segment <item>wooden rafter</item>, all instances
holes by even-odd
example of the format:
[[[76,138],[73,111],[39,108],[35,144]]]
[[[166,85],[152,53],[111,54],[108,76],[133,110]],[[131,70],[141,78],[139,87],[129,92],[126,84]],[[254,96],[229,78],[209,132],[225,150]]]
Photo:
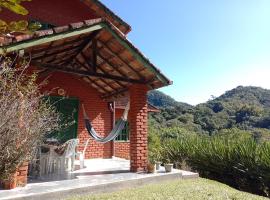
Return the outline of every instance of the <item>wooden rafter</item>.
[[[97,40],[95,39],[93,39],[92,44],[92,63],[93,71],[96,72],[97,70]]]
[[[96,85],[94,86],[100,89],[98,90],[102,90],[104,94],[105,93],[107,92],[105,88],[102,87],[97,83],[93,80],[88,77],[84,77],[89,81],[90,81],[90,84]]]
[[[125,77],[117,76],[106,74],[96,73],[87,71],[70,69],[61,67],[57,65],[53,65],[48,63],[43,63],[33,62],[34,65],[39,66],[45,68],[51,69],[55,69],[55,70],[64,72],[72,74],[77,74],[75,75],[94,77],[107,79],[114,80],[131,83],[142,84],[146,84],[146,82],[142,80],[126,78]]]
[[[81,52],[85,51],[91,44],[95,38],[100,32],[100,30],[98,30],[93,32],[92,31],[91,35],[90,35],[88,40],[86,40],[85,44],[84,42],[84,47],[80,50],[82,51],[79,51],[77,55],[72,58],[74,59],[79,56]]]
[[[32,55],[36,54],[39,54],[47,50],[51,51],[55,51],[51,53],[55,53],[54,54],[58,51],[59,51],[59,47],[61,48],[72,45],[74,47],[80,46],[85,40],[85,38],[80,38],[78,39],[74,42],[74,40],[70,41],[65,41],[65,43],[64,41],[62,45],[50,46],[50,48],[48,47],[42,49],[36,50],[30,53],[34,54]],[[53,42],[50,43],[53,44]]]
[[[106,86],[111,88],[112,90],[116,90],[116,88],[115,88],[105,80],[101,79],[99,80],[102,81]],[[78,60],[77,59],[77,64],[79,64],[81,68],[88,70],[87,67]]]
[[[105,57],[100,54],[102,53],[98,53],[98,57],[99,57],[104,61],[102,62],[108,64],[111,68],[122,76],[127,76],[127,74],[125,74],[118,69],[119,68],[113,65],[115,64],[111,62],[110,59],[106,59]],[[102,67],[102,65],[99,66]]]
[[[81,76],[86,78],[93,83],[99,88],[101,89],[106,93],[110,92],[111,91],[105,88],[107,87],[110,86],[105,83],[106,85],[107,86],[105,87],[101,85],[96,81],[91,78],[92,77],[86,76]],[[80,67],[87,70],[85,67],[86,66],[84,66],[80,63],[76,62],[75,64],[77,65],[81,65],[78,67]],[[101,78],[100,80],[104,83],[104,80],[103,82]],[[114,89],[112,88],[111,88],[112,90]]]
[[[46,53],[42,55],[36,56],[35,58],[35,56],[31,59],[36,60],[46,57],[48,57],[55,56],[60,53],[72,51],[78,51],[82,48],[81,47],[80,45],[76,46],[72,46],[66,49],[60,49],[60,50],[50,53]],[[35,55],[35,53],[32,53],[32,55]],[[59,47],[57,48],[59,49]]]
[[[91,61],[90,63],[89,61],[86,57],[84,53],[82,51],[81,55],[85,61],[89,66],[89,67],[93,67],[91,65]],[[104,73],[105,75],[106,71],[102,69],[100,65],[99,65],[95,67],[97,67],[98,70],[99,68],[100,72],[101,70],[103,74]],[[122,82],[116,81],[116,82],[117,84],[122,87],[124,87],[126,86],[121,83]]]
[[[56,65],[59,65],[64,62],[65,63],[70,63],[70,60],[66,58],[68,58],[75,55],[77,53],[75,52],[70,52],[72,53],[68,53],[62,54],[60,59],[57,59],[57,56],[55,56],[47,57],[41,60],[39,59],[40,60],[33,59],[33,61],[43,63],[48,63]]]
[[[132,67],[128,64],[130,63],[128,63],[114,52],[109,46],[110,45],[108,45],[103,42],[99,40],[98,42],[102,44],[102,47],[100,49],[106,48],[105,49],[109,50],[109,53],[116,57],[123,63],[132,71],[139,77],[142,79],[144,78],[141,74]]]
[[[128,88],[124,88],[118,91],[103,95],[102,97],[101,95],[101,98],[106,99],[110,98],[114,96],[118,96],[122,94],[127,92],[128,90]]]
[[[103,85],[100,85],[97,81],[93,80],[88,76],[86,76],[87,79],[93,83],[99,88],[102,89],[105,93],[112,92],[106,88],[107,87],[108,87],[109,86],[113,91],[114,89],[108,85],[105,83],[106,85],[106,86],[106,87],[102,86]],[[104,81],[100,79],[103,83],[104,83]],[[83,77],[85,77],[84,75]]]

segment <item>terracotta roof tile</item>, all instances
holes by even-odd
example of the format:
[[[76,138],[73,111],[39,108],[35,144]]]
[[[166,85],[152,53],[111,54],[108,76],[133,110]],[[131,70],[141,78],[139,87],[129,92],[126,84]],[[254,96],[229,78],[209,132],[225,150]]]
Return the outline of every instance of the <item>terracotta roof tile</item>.
[[[45,30],[35,31],[34,34],[36,37],[40,37],[54,34],[54,33],[53,29],[49,29]]]
[[[100,18],[97,19],[90,20],[86,20],[83,22],[72,23],[70,24],[65,26],[55,27],[53,29],[39,30],[34,32],[30,34],[22,34],[7,36],[0,36],[0,47],[9,45],[13,43],[20,42],[32,39],[46,36],[56,34],[74,30],[75,29],[81,28],[93,25],[107,20]]]
[[[66,26],[54,27],[53,29],[55,33],[59,33],[64,32],[69,30],[69,26],[67,24]]]
[[[71,23],[70,25],[72,29],[76,29],[80,28],[84,26],[84,22],[79,22],[75,23]]]
[[[33,36],[32,34],[26,34],[24,35],[19,35],[15,36],[16,43],[17,42],[18,42],[31,39]]]
[[[153,65],[148,58],[146,58],[142,52],[132,44],[122,32],[115,26],[110,22],[107,20],[103,18],[97,18],[99,19],[88,20],[82,21],[84,22],[73,23],[66,26],[56,27],[52,29],[43,30],[37,31],[31,34],[23,34],[12,37],[9,36],[3,37],[0,36],[0,47],[3,46],[7,47],[8,46],[14,44],[18,42],[22,42],[46,37],[46,36],[55,35],[62,33],[66,33],[73,30],[87,28],[92,26],[101,24],[102,23],[105,28],[103,29],[110,30],[116,36],[120,37],[123,41],[129,48],[129,49],[133,51],[144,60],[146,61],[147,65],[151,67],[151,71],[156,73],[158,80],[161,76],[163,84],[163,86],[166,85],[172,84],[172,82],[168,79],[167,79],[165,75],[160,72],[160,70]]]
[[[12,43],[12,37],[1,37],[0,35],[0,46],[8,45],[8,44]]]

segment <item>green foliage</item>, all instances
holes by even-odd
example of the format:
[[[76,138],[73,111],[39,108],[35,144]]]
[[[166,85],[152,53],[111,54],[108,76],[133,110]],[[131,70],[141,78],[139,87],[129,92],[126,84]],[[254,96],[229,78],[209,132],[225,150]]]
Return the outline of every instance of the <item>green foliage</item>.
[[[161,111],[160,113],[155,113],[151,114],[151,119],[156,126],[163,127],[181,127],[193,132],[196,132],[201,134],[214,135],[225,129],[236,128],[249,131],[257,137],[258,136],[268,138],[270,137],[270,91],[268,90],[257,87],[244,87],[241,86],[229,91],[222,95],[207,102],[194,107],[188,104],[176,102],[175,100],[159,91],[156,91],[149,93],[148,101],[152,104],[160,107]],[[264,134],[260,134],[259,132],[264,132]]]
[[[218,134],[212,137],[201,135],[188,134],[176,139],[170,139],[165,142],[163,148],[167,151],[166,155],[175,162],[181,162],[185,161],[192,169],[198,171],[201,176],[217,180],[223,182],[239,189],[261,195],[270,196],[270,142],[265,142],[257,143],[252,137],[250,133],[236,129],[231,129],[229,130],[224,130]]]
[[[41,28],[41,24],[36,22],[34,23],[28,23],[27,21],[23,20],[7,22],[3,20],[0,19],[0,33],[3,34],[9,34],[14,32],[18,32],[25,33],[25,32],[29,33],[29,32],[37,30]],[[32,1],[30,0],[0,0],[0,13],[3,8],[7,9],[16,14],[22,15],[26,15],[28,14],[28,10],[21,5],[21,2],[28,1]]]
[[[154,92],[149,99],[150,103],[161,105],[161,113],[150,114],[150,129],[155,133],[154,139],[158,142],[163,162],[170,161],[182,165],[188,165],[188,167],[199,172],[202,176],[220,181],[239,189],[258,194],[268,196],[270,195],[270,143],[270,91],[256,87],[238,87],[216,98],[194,107],[181,103],[176,102],[166,96],[163,98],[160,91],[156,97]],[[164,103],[157,101],[156,98],[165,99]],[[150,140],[150,147],[153,140]]]
[[[0,0],[0,8],[5,8],[17,14],[23,15],[27,15],[28,13],[27,9],[25,9],[21,4],[20,6],[21,2],[26,1],[32,1],[30,0]]]
[[[267,200],[267,198],[255,195],[250,194],[245,192],[241,192],[230,187],[224,184],[214,181],[201,178],[196,179],[179,179],[174,181],[160,182],[156,184],[148,184],[144,186],[124,190],[111,193],[99,194],[94,194],[83,196],[80,195],[68,198],[70,200]]]
[[[155,90],[154,91],[150,91],[148,94],[148,99],[150,103],[151,101],[151,104],[155,106],[160,108],[165,107],[174,107],[179,103],[176,101],[171,97],[159,91]]]

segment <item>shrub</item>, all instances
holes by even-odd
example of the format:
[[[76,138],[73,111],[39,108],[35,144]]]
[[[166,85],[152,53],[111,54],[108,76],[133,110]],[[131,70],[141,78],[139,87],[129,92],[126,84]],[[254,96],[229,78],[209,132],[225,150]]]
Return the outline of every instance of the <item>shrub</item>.
[[[39,91],[41,85],[36,84],[36,74],[29,75],[25,71],[28,65],[25,59],[12,59],[9,57],[1,57],[0,64],[1,69],[0,72],[0,112],[1,116],[0,121],[0,180],[6,180],[11,178],[11,175],[15,173],[17,167],[18,167],[24,162],[30,160],[37,146],[39,145],[45,134],[54,130],[58,129],[59,115],[55,112],[54,108],[49,106],[46,101],[40,101],[44,97]]]
[[[240,134],[237,130],[233,130],[224,133],[219,136],[217,135],[212,137],[200,135],[187,135],[166,141],[164,148],[172,161],[177,162],[181,162],[186,161],[191,168],[199,172],[201,176],[217,180],[230,185],[238,189],[266,196],[270,196],[270,143],[268,142],[257,143],[249,134],[242,131]]]

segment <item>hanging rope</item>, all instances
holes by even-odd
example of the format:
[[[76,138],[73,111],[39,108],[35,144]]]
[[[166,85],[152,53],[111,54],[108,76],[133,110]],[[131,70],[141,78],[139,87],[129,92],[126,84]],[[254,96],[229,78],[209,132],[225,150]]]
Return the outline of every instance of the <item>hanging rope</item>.
[[[106,137],[102,137],[97,133],[93,127],[87,114],[85,110],[84,105],[82,105],[84,118],[86,128],[90,136],[92,137],[97,141],[101,143],[106,143],[113,140],[118,137],[121,132],[124,128],[126,124],[129,110],[130,106],[130,104],[129,101],[120,120],[118,120],[118,121],[110,133]]]

